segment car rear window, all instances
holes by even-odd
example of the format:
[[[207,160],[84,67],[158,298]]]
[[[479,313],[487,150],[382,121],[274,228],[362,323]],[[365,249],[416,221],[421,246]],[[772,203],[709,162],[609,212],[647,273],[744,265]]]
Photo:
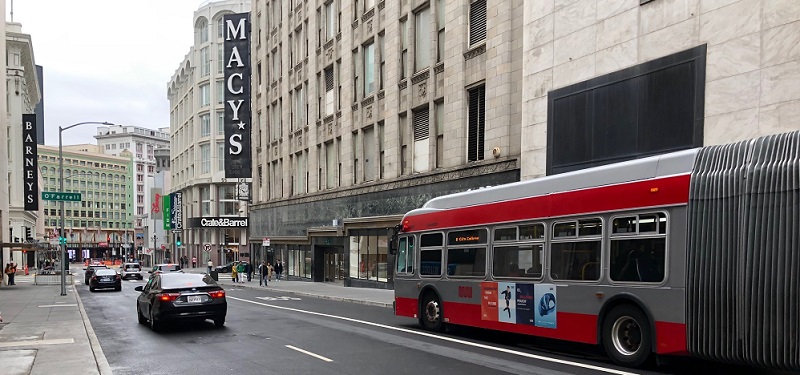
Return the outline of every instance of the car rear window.
[[[139,270],[140,268],[140,266],[138,265],[133,264],[129,265],[125,265],[125,269],[128,270],[133,270],[131,269]]]
[[[116,273],[116,271],[112,269],[97,269],[95,272],[96,275],[101,276],[115,275]]]
[[[176,273],[174,274],[162,274],[161,279],[161,285],[162,289],[170,289],[192,287],[214,286],[218,285],[212,278],[207,275],[201,274],[190,274]]]

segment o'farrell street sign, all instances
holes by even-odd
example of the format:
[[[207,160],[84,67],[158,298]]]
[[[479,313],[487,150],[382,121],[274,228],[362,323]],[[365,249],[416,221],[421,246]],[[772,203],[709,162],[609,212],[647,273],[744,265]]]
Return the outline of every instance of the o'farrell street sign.
[[[42,199],[50,201],[63,201],[80,202],[82,198],[80,193],[71,193],[49,192],[42,192]]]

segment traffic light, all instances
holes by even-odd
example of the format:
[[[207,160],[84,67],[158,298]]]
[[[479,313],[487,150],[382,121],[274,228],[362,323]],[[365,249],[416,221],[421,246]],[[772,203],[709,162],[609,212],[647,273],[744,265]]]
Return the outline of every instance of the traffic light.
[[[226,230],[224,237],[224,244],[228,244],[229,242],[229,236]]]
[[[31,228],[29,227],[25,227],[25,231],[26,237],[25,235],[25,240],[30,240],[34,239],[32,237]]]
[[[65,237],[59,237],[59,243],[62,245],[66,245],[67,243],[67,238]]]
[[[180,237],[177,237],[176,242],[176,246],[181,246],[181,242],[182,244]]]

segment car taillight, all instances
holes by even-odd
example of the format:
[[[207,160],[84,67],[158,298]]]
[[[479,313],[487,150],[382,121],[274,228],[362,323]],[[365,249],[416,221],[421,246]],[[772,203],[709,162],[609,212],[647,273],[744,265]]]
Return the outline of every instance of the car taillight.
[[[170,302],[174,301],[178,298],[180,294],[178,293],[162,293],[155,296],[161,301]]]
[[[225,297],[225,293],[224,290],[220,290],[216,291],[214,291],[207,293],[213,298],[223,298]]]
[[[96,276],[92,276],[91,279],[92,280],[97,280],[97,277]]]

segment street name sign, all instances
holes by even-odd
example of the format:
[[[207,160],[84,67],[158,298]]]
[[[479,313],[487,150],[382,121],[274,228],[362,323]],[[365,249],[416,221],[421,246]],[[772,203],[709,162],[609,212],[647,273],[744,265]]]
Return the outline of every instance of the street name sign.
[[[81,193],[73,193],[51,192],[42,192],[42,199],[50,201],[63,201],[80,202],[82,197],[81,198]]]

